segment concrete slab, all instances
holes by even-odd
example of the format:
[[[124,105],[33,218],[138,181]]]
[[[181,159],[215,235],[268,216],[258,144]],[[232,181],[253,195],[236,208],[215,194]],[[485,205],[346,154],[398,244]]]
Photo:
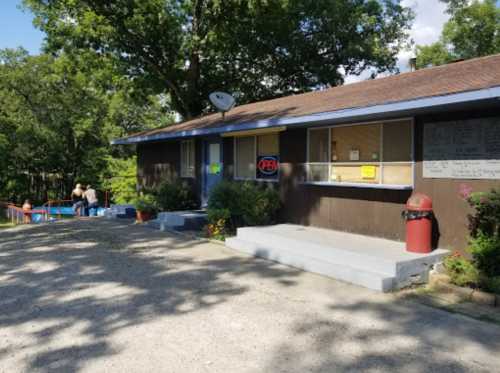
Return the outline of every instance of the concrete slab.
[[[404,243],[390,240],[318,228],[286,224],[265,227],[247,227],[238,229],[237,238],[230,238],[225,241],[227,246],[254,256],[264,257],[278,262],[366,287],[384,292],[403,287],[416,282],[427,282],[428,274],[433,265],[440,262],[447,251],[439,249],[429,254],[418,254],[406,252]]]
[[[183,230],[198,230],[203,228],[207,221],[207,215],[205,211],[201,210],[195,210],[193,211],[180,211],[164,212],[160,212],[157,217],[151,224],[152,225],[157,227],[162,231],[166,229]]]
[[[127,204],[120,205],[112,204],[109,208],[105,210],[104,215],[105,217],[110,218],[134,218],[136,213],[135,211],[135,207],[133,205]]]

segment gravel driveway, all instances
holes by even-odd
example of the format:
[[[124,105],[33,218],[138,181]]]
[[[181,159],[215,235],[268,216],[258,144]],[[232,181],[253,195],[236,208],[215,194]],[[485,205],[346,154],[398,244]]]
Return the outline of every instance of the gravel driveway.
[[[128,223],[99,219],[66,221],[47,225],[27,226],[0,231],[0,372],[216,372],[388,372],[500,372],[500,327],[395,298],[269,262],[246,257],[216,244],[190,240]]]

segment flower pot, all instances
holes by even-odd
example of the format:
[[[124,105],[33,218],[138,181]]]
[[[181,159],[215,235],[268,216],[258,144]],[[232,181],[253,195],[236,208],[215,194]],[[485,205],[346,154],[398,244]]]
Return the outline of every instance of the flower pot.
[[[142,223],[151,220],[153,214],[150,212],[141,211],[137,210],[136,213],[136,218],[137,222]]]

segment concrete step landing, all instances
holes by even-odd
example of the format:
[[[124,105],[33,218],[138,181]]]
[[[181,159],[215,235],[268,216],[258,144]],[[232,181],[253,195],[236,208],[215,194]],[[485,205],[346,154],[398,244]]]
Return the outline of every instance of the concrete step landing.
[[[312,272],[320,274],[375,290],[386,292],[404,287],[416,283],[427,282],[429,270],[447,254],[446,250],[438,249],[429,254],[413,254],[405,251],[405,244],[401,242],[331,230],[287,224],[274,225],[276,226],[239,228],[236,237],[226,239],[226,246],[246,253],[255,256],[261,257]]]

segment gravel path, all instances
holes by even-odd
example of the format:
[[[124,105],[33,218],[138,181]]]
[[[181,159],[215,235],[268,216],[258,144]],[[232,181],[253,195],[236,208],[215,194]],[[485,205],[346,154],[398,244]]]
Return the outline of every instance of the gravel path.
[[[500,327],[413,303],[265,261],[246,257],[216,244],[190,240],[128,223],[101,219],[66,221],[47,225],[27,226],[0,231],[0,372],[277,372],[471,372],[500,372]]]

